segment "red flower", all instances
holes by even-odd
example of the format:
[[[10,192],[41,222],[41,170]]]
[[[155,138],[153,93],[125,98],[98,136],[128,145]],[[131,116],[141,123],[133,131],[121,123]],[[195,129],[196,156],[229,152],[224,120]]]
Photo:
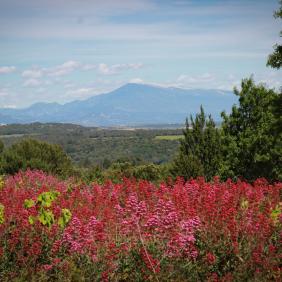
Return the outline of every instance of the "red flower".
[[[210,263],[211,265],[215,263],[216,261],[216,257],[212,252],[211,254],[210,252],[206,254],[206,259],[209,265]]]

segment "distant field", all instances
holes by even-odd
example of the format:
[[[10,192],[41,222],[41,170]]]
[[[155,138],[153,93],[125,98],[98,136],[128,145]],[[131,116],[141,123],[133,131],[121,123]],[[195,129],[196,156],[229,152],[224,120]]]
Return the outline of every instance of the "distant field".
[[[155,139],[158,140],[178,140],[183,138],[183,135],[163,135],[161,136],[155,136]]]

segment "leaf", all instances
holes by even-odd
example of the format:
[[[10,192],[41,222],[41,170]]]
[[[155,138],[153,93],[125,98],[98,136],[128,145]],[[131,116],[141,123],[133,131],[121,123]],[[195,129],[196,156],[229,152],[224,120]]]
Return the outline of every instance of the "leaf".
[[[51,207],[53,201],[57,198],[60,193],[56,191],[52,192],[44,192],[39,195],[37,199],[38,203],[40,203],[42,207]]]
[[[30,208],[35,206],[35,202],[31,199],[26,199],[24,202],[24,207],[26,208]]]
[[[277,225],[279,223],[279,219],[281,212],[281,202],[280,205],[277,205],[274,210],[273,209],[270,215],[274,223],[274,225]]]
[[[5,183],[3,178],[4,177],[0,176],[0,190],[3,188]]]
[[[35,218],[33,216],[29,216],[28,220],[31,225],[33,225],[35,222]]]
[[[0,224],[3,224],[5,222],[4,213],[4,205],[0,204]]]
[[[40,212],[38,219],[43,225],[48,225],[46,226],[51,227],[54,222],[54,216],[52,212],[53,211],[50,211],[42,209]]]
[[[59,217],[58,221],[58,225],[62,228],[64,228],[66,225],[70,220],[72,215],[70,211],[67,209],[62,209],[62,215],[63,216]]]

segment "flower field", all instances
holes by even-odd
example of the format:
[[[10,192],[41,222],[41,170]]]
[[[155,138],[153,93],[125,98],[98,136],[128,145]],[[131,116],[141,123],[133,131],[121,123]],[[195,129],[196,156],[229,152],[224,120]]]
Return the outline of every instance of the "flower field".
[[[281,281],[281,239],[282,209],[281,198],[282,182],[271,185],[259,178],[253,185],[244,182],[220,181],[216,178],[209,183],[200,178],[185,182],[179,178],[175,183],[155,185],[149,182],[124,179],[119,185],[108,182],[102,185],[77,183],[73,180],[61,181],[40,171],[28,171],[0,181],[0,281],[7,281],[237,281]]]

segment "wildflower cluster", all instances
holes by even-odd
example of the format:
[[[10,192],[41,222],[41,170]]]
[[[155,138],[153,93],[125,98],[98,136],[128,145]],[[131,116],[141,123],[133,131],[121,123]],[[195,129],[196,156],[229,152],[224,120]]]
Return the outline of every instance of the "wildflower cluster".
[[[260,178],[252,185],[245,182],[221,182],[216,178],[211,182],[206,182],[201,178],[184,182],[181,178],[172,184],[161,184],[157,186],[149,182],[125,179],[119,185],[108,182],[102,185],[91,185],[77,184],[74,180],[62,181],[38,171],[27,171],[6,179],[0,191],[0,274],[4,281],[13,280],[16,276],[27,280],[36,279],[73,280],[77,278],[95,281],[203,281],[246,281],[250,279],[260,281],[281,279],[281,238],[282,232],[281,197],[282,183],[271,185]]]

